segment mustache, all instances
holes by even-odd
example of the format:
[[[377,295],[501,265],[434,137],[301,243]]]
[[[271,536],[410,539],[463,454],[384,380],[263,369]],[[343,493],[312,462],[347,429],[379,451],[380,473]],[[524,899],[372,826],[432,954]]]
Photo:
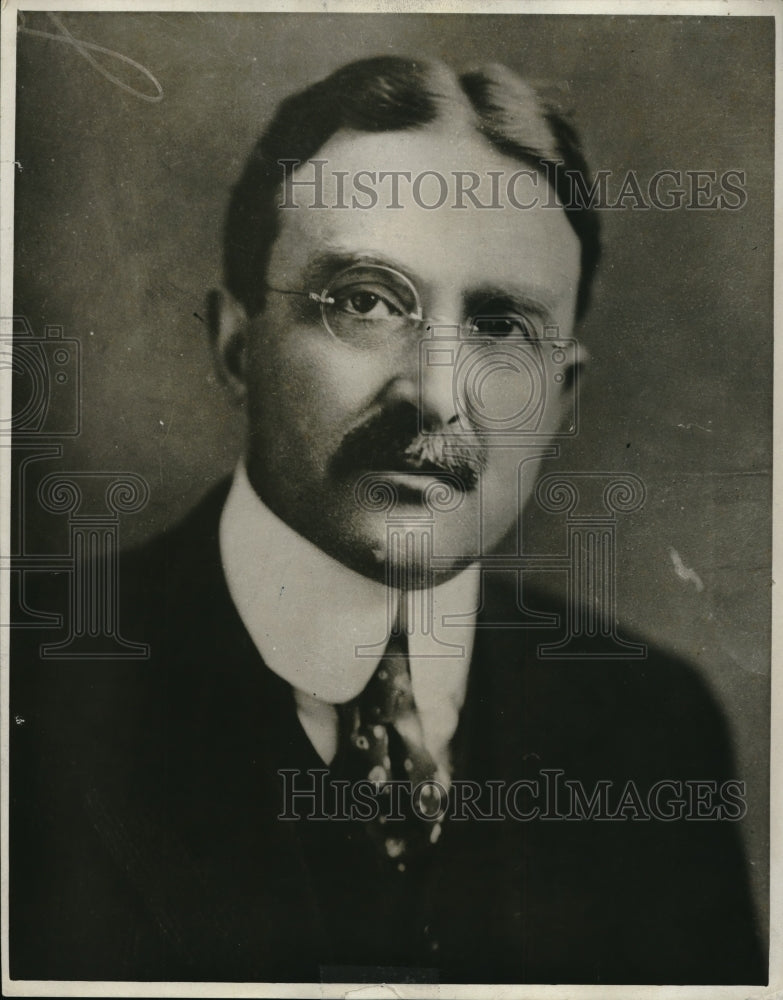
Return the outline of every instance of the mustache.
[[[377,413],[345,435],[331,463],[332,472],[338,476],[366,470],[382,472],[419,472],[436,476],[456,476],[465,491],[475,489],[487,464],[487,448],[473,433],[455,433],[443,428],[422,432],[419,413],[415,408],[406,407]]]

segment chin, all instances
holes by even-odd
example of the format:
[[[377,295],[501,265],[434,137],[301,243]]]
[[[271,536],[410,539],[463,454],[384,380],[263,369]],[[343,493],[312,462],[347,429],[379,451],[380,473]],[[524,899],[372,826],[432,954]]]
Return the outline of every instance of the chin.
[[[392,520],[383,515],[362,515],[354,520],[350,537],[342,535],[338,559],[372,579],[407,589],[418,589],[450,579],[464,569],[467,562],[479,557],[479,534],[461,519],[450,516],[423,517],[419,508],[406,517],[404,509]]]

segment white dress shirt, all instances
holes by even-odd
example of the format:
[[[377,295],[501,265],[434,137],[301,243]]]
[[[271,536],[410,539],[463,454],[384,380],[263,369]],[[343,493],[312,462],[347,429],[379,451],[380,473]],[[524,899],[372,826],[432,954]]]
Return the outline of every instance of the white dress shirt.
[[[334,759],[338,740],[338,718],[335,706],[358,696],[376,670],[389,636],[389,625],[399,611],[400,593],[357,573],[323,552],[277,517],[257,496],[242,461],[237,468],[220,521],[220,551],[229,592],[248,632],[267,666],[293,686],[300,722],[321,759],[328,764]],[[433,633],[442,645],[433,647],[432,636],[421,628],[421,614],[401,614],[414,625],[408,629],[408,648],[413,692],[426,746],[436,762],[440,779],[448,783],[449,764],[448,747],[454,734],[464,698],[474,637],[480,578],[478,566],[472,566],[432,590]],[[410,591],[406,600],[419,601],[422,596]],[[459,615],[457,623],[447,620]]]

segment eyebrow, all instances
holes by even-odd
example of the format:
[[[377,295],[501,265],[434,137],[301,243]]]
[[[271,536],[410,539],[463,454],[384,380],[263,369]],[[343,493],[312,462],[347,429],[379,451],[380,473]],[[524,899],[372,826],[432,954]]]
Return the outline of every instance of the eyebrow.
[[[508,302],[514,307],[543,321],[551,318],[555,303],[553,297],[537,287],[526,287],[522,285],[502,285],[489,283],[479,285],[464,296],[464,304],[468,313],[472,313],[484,303],[497,301]]]
[[[302,280],[320,291],[335,274],[352,266],[362,264],[389,267],[403,274],[418,287],[421,283],[405,264],[385,254],[372,251],[345,252],[339,251],[326,251],[311,257],[302,274]]]
[[[302,279],[309,290],[322,290],[335,275],[351,266],[364,264],[393,268],[407,277],[422,294],[422,286],[427,284],[401,261],[384,253],[370,250],[353,252],[333,250],[316,254],[309,260],[302,274]],[[500,284],[490,281],[482,282],[463,294],[462,299],[467,312],[489,300],[504,300],[543,321],[551,318],[556,302],[555,298],[551,293],[537,285],[513,284]]]

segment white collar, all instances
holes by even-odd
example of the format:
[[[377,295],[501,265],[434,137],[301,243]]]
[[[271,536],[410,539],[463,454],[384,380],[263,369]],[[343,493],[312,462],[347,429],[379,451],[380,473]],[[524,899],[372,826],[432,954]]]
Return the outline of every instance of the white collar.
[[[358,695],[376,669],[388,638],[389,602],[399,603],[399,593],[359,574],[333,559],[278,518],[259,498],[248,479],[243,461],[239,463],[220,521],[220,550],[229,591],[243,622],[267,666],[297,689],[321,701],[340,704]],[[431,704],[446,695],[461,704],[473,643],[480,570],[474,565],[432,590],[434,632],[452,647],[442,647],[448,655],[432,656],[431,638],[415,630],[408,638],[412,679],[416,701]],[[356,655],[356,647],[377,645],[377,653]],[[444,621],[444,616],[461,616],[458,624]]]

